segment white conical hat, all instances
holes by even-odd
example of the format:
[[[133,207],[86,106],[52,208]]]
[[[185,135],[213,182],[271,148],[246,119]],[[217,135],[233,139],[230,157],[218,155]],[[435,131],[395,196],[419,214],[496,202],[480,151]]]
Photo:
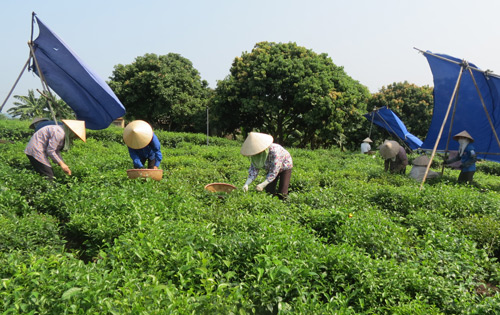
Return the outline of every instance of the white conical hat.
[[[251,156],[260,153],[269,147],[273,142],[273,137],[267,134],[255,132],[250,132],[248,136],[244,142],[241,148],[240,153],[245,156]]]
[[[151,126],[146,122],[142,120],[135,120],[127,125],[123,133],[123,140],[127,146],[133,149],[141,149],[147,146],[151,141],[153,137],[153,131]]]
[[[363,142],[372,143],[373,141],[368,137],[364,139]]]
[[[429,164],[430,160],[426,155],[421,155],[414,159],[413,164],[413,165],[418,166],[427,166]]]
[[[86,142],[86,136],[85,121],[79,120],[64,120],[63,118],[62,122],[74,133],[83,141]]]
[[[475,141],[474,140],[470,134],[465,130],[459,133],[454,136],[453,137],[454,140],[458,140],[459,137],[467,138],[471,140],[470,141],[471,143]]]
[[[398,154],[400,146],[396,141],[390,140],[385,140],[384,142],[379,148],[380,155],[385,159],[393,158]]]

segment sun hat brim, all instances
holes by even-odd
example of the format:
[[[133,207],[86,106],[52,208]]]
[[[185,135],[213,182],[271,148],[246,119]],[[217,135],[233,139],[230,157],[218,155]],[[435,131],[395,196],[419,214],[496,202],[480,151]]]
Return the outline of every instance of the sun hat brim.
[[[123,135],[123,140],[127,146],[133,149],[141,149],[147,146],[151,141],[153,137],[153,131],[151,126],[146,122],[142,120],[135,120],[127,125],[124,130]]]
[[[273,137],[267,134],[255,132],[250,132],[248,136],[244,142],[241,148],[240,153],[245,156],[251,156],[260,153],[269,147],[273,142]]]
[[[413,164],[413,165],[418,166],[427,166],[429,164],[430,160],[426,155],[421,155],[414,159]]]
[[[467,138],[469,139],[471,143],[475,141],[474,140],[470,134],[465,130],[459,133],[454,136],[453,137],[454,140],[458,140],[461,136],[463,138]]]
[[[38,117],[36,118],[34,118],[29,126],[30,129],[35,129],[35,124],[42,121],[47,121],[50,119],[46,118],[42,118]]]
[[[380,155],[385,159],[393,158],[398,154],[400,146],[396,141],[390,140],[386,140],[379,148]]]
[[[86,142],[86,136],[85,121],[79,120],[61,120],[65,125],[83,141]]]

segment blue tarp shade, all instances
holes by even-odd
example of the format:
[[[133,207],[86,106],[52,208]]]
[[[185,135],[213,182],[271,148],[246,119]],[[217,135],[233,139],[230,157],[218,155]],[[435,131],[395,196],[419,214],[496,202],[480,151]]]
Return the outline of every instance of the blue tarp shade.
[[[364,115],[364,117],[371,121],[373,118],[373,123],[381,127],[389,132],[393,137],[397,137],[403,141],[413,150],[418,149],[422,145],[422,141],[417,137],[410,133],[408,131],[406,127],[402,121],[398,118],[396,114],[386,107],[385,106],[381,108],[370,113]]]
[[[453,118],[453,106],[450,112],[437,147],[438,152],[446,149],[446,144],[450,135],[448,150],[458,150],[458,142],[452,139],[454,135],[466,129],[475,140],[474,145],[479,158],[493,161],[500,162],[500,149],[482,104],[476,87],[468,70],[464,70],[457,94],[458,98],[455,113]],[[433,75],[434,83],[434,107],[432,121],[422,148],[428,150],[432,150],[435,144],[461,70],[461,60],[447,55],[433,54],[429,52],[423,53],[428,61]],[[497,134],[500,134],[500,78],[495,75],[486,73],[469,63],[476,82],[485,103],[486,108]],[[452,117],[453,123],[451,132],[449,132]]]
[[[63,41],[46,26],[42,22],[38,17],[35,17],[39,28],[39,35],[34,42],[34,53],[40,68],[49,87],[55,91],[75,112],[77,119],[84,120],[86,124],[86,128],[95,130],[107,128],[116,118],[122,117],[125,113],[124,107],[108,85],[79,58]],[[34,71],[38,75],[36,67],[33,66]]]

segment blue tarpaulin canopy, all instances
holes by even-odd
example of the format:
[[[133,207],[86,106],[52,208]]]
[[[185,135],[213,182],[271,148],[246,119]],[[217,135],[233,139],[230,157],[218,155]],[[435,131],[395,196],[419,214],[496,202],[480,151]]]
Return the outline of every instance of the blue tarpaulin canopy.
[[[86,128],[97,130],[106,128],[116,119],[125,115],[125,108],[105,81],[103,80],[82,61],[66,44],[41,21],[38,17],[34,16],[39,27],[39,34],[33,44],[34,56],[42,74],[49,87],[55,91],[75,112],[77,119],[84,120],[86,124]],[[37,67],[33,64],[32,68],[35,73],[39,75]]]
[[[417,137],[410,133],[408,131],[405,125],[393,111],[384,106],[384,107],[375,110],[370,113],[364,115],[364,117],[386,130],[393,136],[398,138],[405,142],[412,150],[418,149],[422,145],[422,141]]]
[[[423,52],[429,63],[434,78],[434,107],[432,121],[422,148],[428,150],[433,150],[442,127],[442,133],[437,146],[437,151],[458,150],[458,142],[451,139],[456,134],[466,129],[474,139],[474,145],[478,158],[500,162],[500,146],[497,136],[500,132],[500,77],[488,71],[482,71],[471,63],[443,54],[434,54],[428,51]],[[461,73],[461,79],[455,94],[454,91]],[[451,107],[448,116],[445,122],[446,113],[451,103]]]

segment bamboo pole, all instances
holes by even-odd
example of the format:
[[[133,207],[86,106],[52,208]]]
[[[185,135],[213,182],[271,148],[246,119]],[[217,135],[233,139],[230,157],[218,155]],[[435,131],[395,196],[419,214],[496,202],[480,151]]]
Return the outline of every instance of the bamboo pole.
[[[451,119],[450,126],[448,131],[448,135],[444,153],[444,160],[446,160],[448,155],[449,141],[450,143],[452,129],[453,127],[454,119],[457,107],[458,101],[459,90],[461,82],[461,79],[459,85],[455,98],[455,103],[453,107],[453,111]],[[445,164],[443,163],[441,171],[441,175],[445,174],[444,173]]]
[[[54,99],[47,84],[44,76],[40,68],[36,57],[34,51],[33,46],[33,42],[31,41],[27,43],[30,49],[31,55],[32,56],[39,75],[42,85],[43,89],[48,91],[49,95],[52,100]],[[52,115],[53,120],[57,125],[57,122],[55,114],[52,107],[51,101],[47,98],[49,109]]]
[[[425,173],[420,186],[419,190],[422,190],[424,184],[434,157],[439,142],[446,122],[454,99],[456,94],[462,77],[463,71],[464,69],[462,64],[459,75],[448,106],[444,119],[434,146],[430,159],[429,164],[427,165]]]
[[[0,114],[2,111],[4,106],[14,90],[18,83],[20,79],[28,65],[30,61],[31,57],[31,54],[30,56],[23,67],[19,75],[14,84],[9,92],[7,96],[3,102],[0,108]]]

